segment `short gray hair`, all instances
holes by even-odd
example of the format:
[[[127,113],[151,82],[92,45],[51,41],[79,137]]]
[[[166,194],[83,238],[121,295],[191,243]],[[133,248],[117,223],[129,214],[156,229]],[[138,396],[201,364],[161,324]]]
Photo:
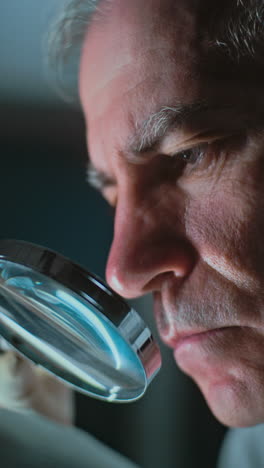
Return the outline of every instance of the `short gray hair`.
[[[233,61],[238,63],[244,59],[264,62],[263,58],[264,54],[264,4],[263,0],[223,0],[218,3],[218,8],[215,9],[212,22],[211,20],[211,33],[214,37],[216,46],[224,51]]]
[[[200,9],[206,18],[204,22],[201,16],[201,31],[200,40],[207,38],[211,55],[218,53],[235,65],[245,61],[247,66],[254,63],[264,67],[264,0],[208,0],[204,0],[204,10]],[[53,69],[56,73],[57,88],[63,93],[64,97],[71,97],[70,90],[75,92],[74,98],[78,97],[77,88],[77,81],[80,56],[84,37],[91,21],[100,13],[100,3],[108,0],[70,0],[65,4],[61,13],[50,29],[48,37],[49,61],[49,68]]]
[[[88,27],[90,23],[95,16],[100,11],[99,6],[102,0],[69,0],[64,3],[63,8],[50,26],[46,39],[46,44],[48,51],[46,63],[49,71],[55,72],[55,79],[53,82],[59,93],[65,100],[70,101],[78,99],[78,88],[77,84],[79,63],[83,41]]]

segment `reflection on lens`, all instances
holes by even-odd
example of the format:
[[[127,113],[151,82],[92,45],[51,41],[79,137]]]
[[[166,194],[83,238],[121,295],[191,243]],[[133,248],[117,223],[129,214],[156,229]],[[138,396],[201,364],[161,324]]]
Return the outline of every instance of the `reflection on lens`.
[[[56,281],[25,266],[1,259],[0,266],[0,334],[11,343],[13,338],[19,339],[13,345],[22,353],[33,361],[42,365],[58,376],[87,393],[111,401],[127,401],[136,399],[144,393],[146,385],[146,377],[143,365],[137,355],[109,319],[96,308],[93,301],[87,300],[80,295],[63,286]]]

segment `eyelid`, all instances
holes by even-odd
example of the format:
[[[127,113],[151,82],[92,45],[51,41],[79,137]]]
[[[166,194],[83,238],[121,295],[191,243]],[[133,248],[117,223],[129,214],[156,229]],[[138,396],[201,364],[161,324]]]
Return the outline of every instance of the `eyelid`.
[[[170,157],[172,158],[183,157],[183,155],[189,152],[195,154],[202,153],[207,149],[209,145],[208,143],[203,143],[205,144],[199,144],[188,147],[179,151],[175,151],[174,153],[171,152],[169,156]]]
[[[195,165],[200,161],[204,159],[207,154],[212,151],[215,153],[219,153],[220,148],[217,149],[215,145],[219,144],[226,149],[225,145],[229,144],[233,137],[237,136],[241,133],[239,132],[236,134],[227,133],[213,137],[215,138],[210,137],[210,140],[201,141],[191,145],[179,151],[171,152],[168,156],[173,159],[185,162],[187,164]],[[189,157],[183,157],[189,152]]]
[[[175,154],[169,157],[176,158],[186,160],[186,163],[191,162],[192,162],[191,159],[194,158],[197,160],[202,157],[203,157],[206,152],[206,151],[208,148],[209,144],[205,144],[201,145],[198,145],[190,147],[192,148],[187,149],[174,153]],[[190,155],[190,159],[184,157],[188,152]]]
[[[235,132],[217,131],[219,132],[213,131],[203,132],[203,133],[196,136],[197,137],[192,137],[184,141],[180,144],[173,144],[171,141],[170,148],[168,144],[168,146],[163,148],[162,153],[163,154],[170,157],[174,157],[176,154],[180,154],[186,151],[189,151],[198,147],[203,147],[217,142],[226,139],[231,136]]]

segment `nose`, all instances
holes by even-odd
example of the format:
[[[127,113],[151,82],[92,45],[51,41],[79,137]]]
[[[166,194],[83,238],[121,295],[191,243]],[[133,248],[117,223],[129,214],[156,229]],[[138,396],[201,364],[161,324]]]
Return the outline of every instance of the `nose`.
[[[160,290],[165,280],[174,276],[180,283],[189,275],[193,268],[196,256],[195,250],[187,239],[175,205],[163,208],[161,203],[153,203],[151,207],[145,202],[137,203],[122,199],[118,204],[116,212],[114,231],[114,236],[107,263],[106,274],[107,281],[111,288],[126,299],[138,297],[147,293]]]

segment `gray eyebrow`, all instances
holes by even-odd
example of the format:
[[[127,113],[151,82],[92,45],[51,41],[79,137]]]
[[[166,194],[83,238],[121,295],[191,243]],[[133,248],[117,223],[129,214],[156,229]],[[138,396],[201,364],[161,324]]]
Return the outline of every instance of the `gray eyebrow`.
[[[159,111],[154,113],[141,123],[136,123],[135,133],[130,137],[127,145],[128,153],[137,156],[154,150],[158,146],[169,131],[180,127],[189,119],[196,116],[201,112],[215,109],[221,106],[214,106],[204,101],[198,101],[191,104],[184,105],[180,104],[175,106],[163,106]]]
[[[152,114],[141,123],[136,122],[134,134],[128,140],[126,146],[126,150],[121,152],[129,159],[154,151],[158,147],[165,136],[172,130],[180,127],[192,117],[198,117],[199,113],[211,110],[231,108],[227,106],[214,105],[205,101],[198,101],[193,103],[184,105],[180,104],[173,106],[162,106],[159,111]],[[115,181],[102,171],[95,168],[90,161],[87,167],[87,182],[94,188],[101,191],[108,186],[115,185]]]

